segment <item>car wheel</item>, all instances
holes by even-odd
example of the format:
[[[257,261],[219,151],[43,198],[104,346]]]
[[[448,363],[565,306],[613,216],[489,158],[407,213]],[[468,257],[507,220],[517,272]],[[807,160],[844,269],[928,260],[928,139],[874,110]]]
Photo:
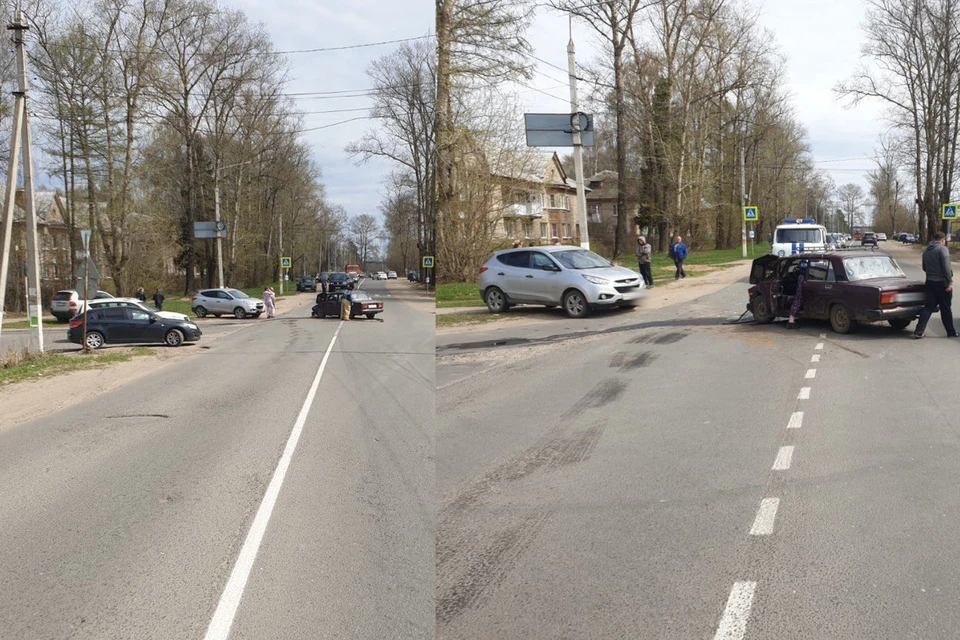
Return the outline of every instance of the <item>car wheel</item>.
[[[563,307],[569,317],[574,318],[581,318],[586,316],[589,312],[589,305],[584,295],[578,290],[567,291],[563,298]]]
[[[101,348],[105,342],[103,335],[96,331],[92,331],[87,333],[86,338],[86,346],[90,349],[95,350]]]
[[[180,330],[176,329],[172,329],[166,333],[164,340],[166,345],[172,347],[177,347],[182,345],[184,340],[184,335]]]
[[[375,318],[375,314],[373,313],[368,313],[366,314],[365,314],[368,319],[373,319]]]
[[[207,311],[203,306],[199,306],[194,309],[194,312],[198,318],[203,318],[207,316]],[[217,315],[219,318],[219,314],[214,314]]]
[[[852,331],[857,323],[852,318],[847,308],[841,304],[837,304],[832,307],[830,313],[830,321],[832,329],[837,333],[842,334],[846,334]]]
[[[897,318],[888,320],[889,325],[895,330],[901,330],[905,329],[912,323],[913,319],[911,318]]]
[[[236,319],[243,319],[247,316],[246,312],[243,308],[238,306],[233,310],[233,314]]]
[[[509,308],[509,304],[504,293],[498,287],[490,287],[485,294],[485,301],[491,313],[505,313]]]
[[[763,295],[756,295],[751,304],[751,311],[753,314],[756,321],[761,324],[769,324],[775,319],[769,308],[769,306]]]

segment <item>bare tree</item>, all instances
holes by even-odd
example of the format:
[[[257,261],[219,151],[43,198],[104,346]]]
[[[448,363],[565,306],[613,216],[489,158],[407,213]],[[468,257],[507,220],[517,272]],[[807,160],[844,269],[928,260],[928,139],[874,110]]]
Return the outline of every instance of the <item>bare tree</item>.
[[[863,226],[865,221],[861,210],[864,200],[864,193],[861,186],[853,183],[849,183],[839,187],[837,195],[842,207],[847,217],[849,224],[853,227]]]

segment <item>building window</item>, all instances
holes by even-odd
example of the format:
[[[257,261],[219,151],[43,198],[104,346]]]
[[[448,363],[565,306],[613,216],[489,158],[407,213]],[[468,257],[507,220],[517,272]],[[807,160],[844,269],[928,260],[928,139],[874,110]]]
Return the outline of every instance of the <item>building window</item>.
[[[548,233],[548,223],[544,222],[540,222],[540,237],[546,237]]]
[[[530,239],[532,234],[533,223],[530,221],[524,221],[524,234],[526,239]]]
[[[619,213],[618,210],[618,206],[619,205],[615,204],[613,206],[613,215],[614,217],[618,217]]]
[[[551,223],[551,227],[552,237],[559,237],[559,227],[558,223]]]
[[[556,208],[555,194],[550,193],[552,194],[549,194],[549,200],[550,208]]]
[[[504,226],[505,232],[507,236],[512,238],[514,235],[514,231],[515,227],[513,219],[504,219]]]

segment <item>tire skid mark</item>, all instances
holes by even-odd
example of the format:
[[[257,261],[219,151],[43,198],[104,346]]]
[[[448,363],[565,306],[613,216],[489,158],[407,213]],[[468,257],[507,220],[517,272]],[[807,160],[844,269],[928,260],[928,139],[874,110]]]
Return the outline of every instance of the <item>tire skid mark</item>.
[[[678,342],[690,335],[689,332],[670,332],[657,334],[636,336],[628,341],[631,344],[673,344]]]
[[[558,502],[544,504],[533,515],[528,511],[522,516],[500,515],[501,523],[479,516],[486,497],[496,498],[508,492],[508,485],[543,470],[557,470],[589,460],[608,424],[605,418],[586,425],[573,425],[545,435],[539,442],[480,477],[438,512],[436,545],[437,579],[437,621],[443,623],[449,622],[467,609],[475,606],[485,594],[495,588],[508,574],[558,508]]]
[[[463,553],[466,561],[457,579],[450,581],[446,579],[447,575],[438,571],[436,616],[438,623],[449,623],[464,611],[477,605],[483,597],[502,582],[535,539],[556,510],[555,506],[530,515],[499,530],[494,536],[485,538],[487,545],[474,545]]]
[[[618,399],[625,392],[627,385],[627,381],[619,378],[610,378],[600,382],[590,391],[572,408],[563,414],[562,419],[568,419],[578,416],[590,408],[602,408]]]
[[[648,351],[636,355],[624,362],[619,369],[622,372],[627,372],[646,367],[657,358],[657,355]]]

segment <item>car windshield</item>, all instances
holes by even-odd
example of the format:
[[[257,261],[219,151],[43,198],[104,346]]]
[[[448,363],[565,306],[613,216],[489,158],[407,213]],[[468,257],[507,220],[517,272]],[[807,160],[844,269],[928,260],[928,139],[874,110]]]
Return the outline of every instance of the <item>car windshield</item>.
[[[554,252],[550,254],[565,267],[571,269],[589,269],[610,267],[611,263],[607,260],[599,255],[591,251],[583,249],[573,249]]]
[[[890,256],[863,256],[865,257],[846,258],[843,262],[847,278],[851,281],[857,281],[877,278],[906,277],[895,261]]]
[[[333,280],[346,280],[348,277],[346,273],[333,273],[331,274],[330,274],[328,279]]]
[[[788,228],[784,229],[777,229],[776,234],[776,243],[818,243],[822,242],[821,230],[817,229],[793,229]]]
[[[227,293],[228,293],[235,298],[240,299],[245,299],[250,297],[243,292],[239,290],[233,289],[226,289]]]

